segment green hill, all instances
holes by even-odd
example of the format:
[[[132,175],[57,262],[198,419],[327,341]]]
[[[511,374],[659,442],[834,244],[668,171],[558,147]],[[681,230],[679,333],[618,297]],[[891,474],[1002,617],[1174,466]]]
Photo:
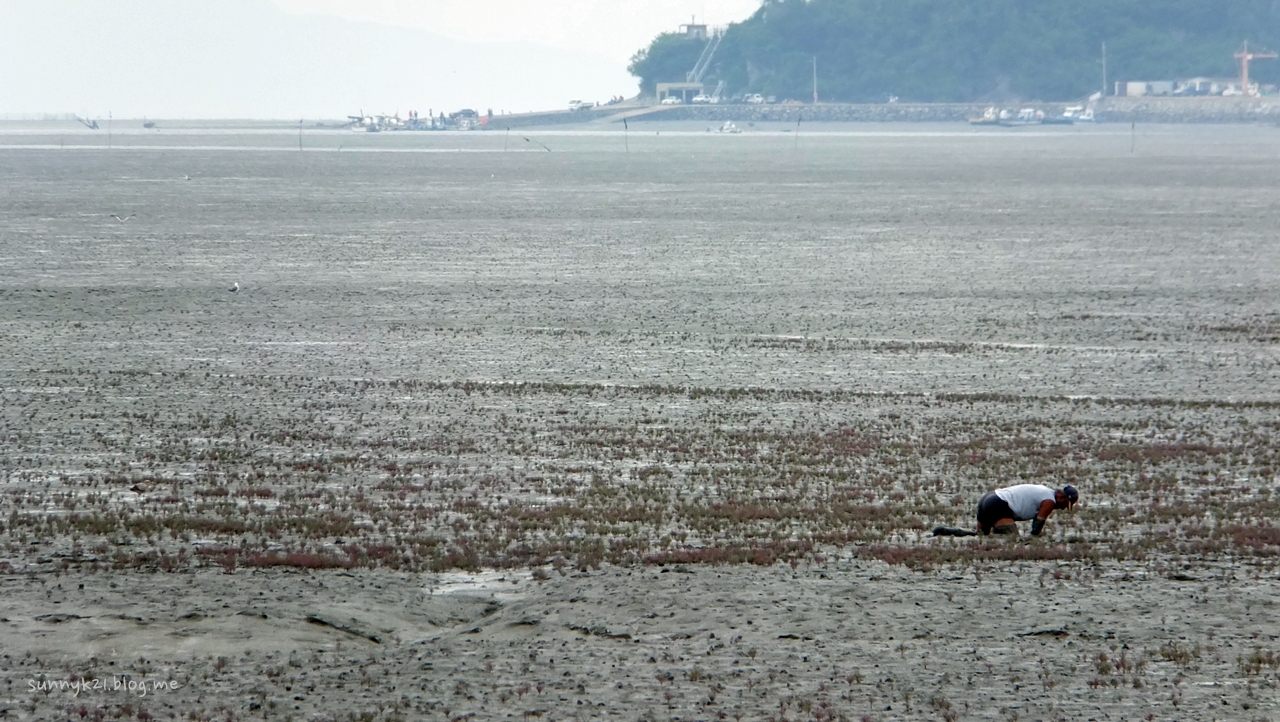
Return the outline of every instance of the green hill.
[[[823,101],[883,102],[892,94],[905,101],[948,102],[995,100],[1065,100],[1083,97],[1102,88],[1101,46],[1107,43],[1107,80],[1158,80],[1197,76],[1226,77],[1239,75],[1233,54],[1247,38],[1253,46],[1280,49],[1280,0],[767,0],[748,20],[730,25],[703,81],[713,86],[723,79],[728,94],[752,92],[806,100],[812,97],[812,62],[817,59],[819,92]],[[640,79],[643,91],[653,92],[655,82],[682,81],[698,59],[704,42],[666,33],[635,55],[629,70]],[[1264,60],[1251,65],[1251,75],[1263,83],[1280,83],[1280,60]]]

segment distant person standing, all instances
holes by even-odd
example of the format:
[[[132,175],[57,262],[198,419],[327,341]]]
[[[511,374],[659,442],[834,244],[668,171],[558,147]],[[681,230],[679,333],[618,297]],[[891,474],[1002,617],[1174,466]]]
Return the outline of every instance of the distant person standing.
[[[1031,533],[1037,536],[1041,533],[1047,519],[1055,509],[1070,509],[1079,499],[1078,489],[1068,484],[1059,490],[1036,484],[1022,484],[995,490],[986,494],[980,499],[977,509],[977,522],[982,534],[1018,534],[1017,521],[1032,520]]]

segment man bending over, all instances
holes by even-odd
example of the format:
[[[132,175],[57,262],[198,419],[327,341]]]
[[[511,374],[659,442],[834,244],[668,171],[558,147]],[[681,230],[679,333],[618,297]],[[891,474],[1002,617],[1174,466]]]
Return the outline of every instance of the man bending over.
[[[1039,536],[1047,519],[1055,509],[1069,509],[1079,500],[1078,490],[1069,484],[1058,490],[1036,484],[1021,484],[995,490],[984,495],[978,503],[977,512],[978,527],[983,534],[1018,534],[1017,521],[1032,520],[1031,534]]]

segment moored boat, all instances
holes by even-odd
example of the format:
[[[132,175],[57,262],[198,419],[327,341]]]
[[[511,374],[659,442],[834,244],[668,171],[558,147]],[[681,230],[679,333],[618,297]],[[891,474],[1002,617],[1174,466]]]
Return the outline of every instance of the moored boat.
[[[998,125],[1000,121],[999,114],[995,107],[989,107],[984,112],[982,116],[978,117],[971,117],[968,122],[972,125],[980,126],[985,125]]]
[[[1004,113],[1001,114],[1000,125],[1006,127],[1013,127],[1042,124],[1045,118],[1045,114],[1041,111],[1033,108],[1022,108],[1016,116],[1006,118]]]

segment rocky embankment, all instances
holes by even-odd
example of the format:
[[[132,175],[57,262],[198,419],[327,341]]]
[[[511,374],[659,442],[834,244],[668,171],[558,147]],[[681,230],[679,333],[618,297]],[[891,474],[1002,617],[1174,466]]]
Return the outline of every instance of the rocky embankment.
[[[748,106],[742,105],[680,106],[644,117],[651,119],[673,120],[783,122],[801,120],[808,122],[940,122],[963,121],[979,116],[992,104],[894,104],[861,105],[845,104]],[[1173,98],[1165,97],[1114,97],[1102,99],[1094,105],[1098,122],[1209,123],[1229,123],[1265,121],[1280,121],[1280,98],[1223,97]],[[1050,117],[1060,116],[1070,103],[996,103],[999,107],[1015,112],[1022,108],[1036,108]]]
[[[980,116],[990,104],[919,104],[887,103],[883,104],[830,104],[808,105],[799,104],[743,105],[738,104],[724,105],[676,106],[664,112],[648,115],[645,119],[708,121],[794,122],[798,120],[810,122],[936,122],[965,121],[972,117]],[[1047,114],[1060,115],[1063,111],[1063,105],[1025,106],[1041,108]]]
[[[1094,109],[1098,120],[1104,122],[1212,123],[1232,123],[1266,121],[1280,122],[1280,97],[1202,97],[1184,98],[1162,97],[1108,97],[1098,102]]]
[[[665,106],[637,112],[634,108],[601,107],[577,112],[538,113],[518,116],[503,116],[489,124],[490,129],[589,122],[594,121],[619,122],[624,115],[631,120],[695,121],[721,123],[726,121],[743,122],[963,122],[982,115],[991,103],[932,104],[916,103],[881,104],[788,104],[754,105],[733,104]],[[1175,98],[1167,97],[1109,97],[1095,103],[1095,112],[1098,122],[1188,123],[1234,123],[1263,121],[1280,122],[1280,98],[1222,97]],[[1029,107],[1043,111],[1048,117],[1060,116],[1070,103],[999,103],[995,106],[1015,111]]]

